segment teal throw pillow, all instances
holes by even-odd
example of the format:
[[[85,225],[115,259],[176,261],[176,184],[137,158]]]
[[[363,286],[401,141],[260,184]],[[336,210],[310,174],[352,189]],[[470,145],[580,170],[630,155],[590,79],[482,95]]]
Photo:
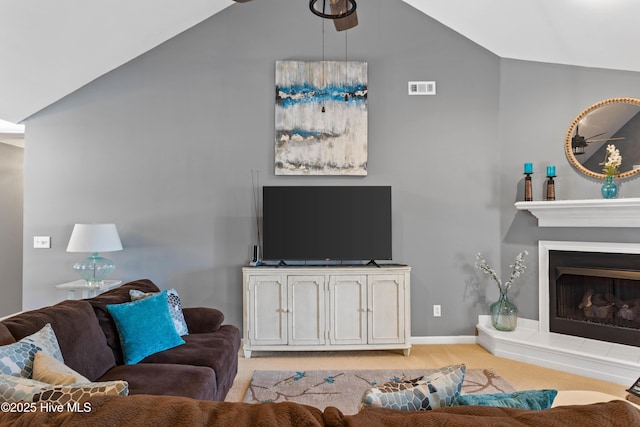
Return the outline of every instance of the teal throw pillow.
[[[455,404],[457,406],[467,405],[482,406],[489,406],[506,407],[533,410],[541,410],[550,408],[557,394],[557,390],[546,390],[531,390],[519,391],[511,393],[481,394],[471,394],[459,396]]]
[[[173,288],[167,291],[169,306],[170,311],[176,330],[180,336],[188,335],[189,333],[187,325],[183,314],[181,301],[178,292]],[[154,292],[147,293],[137,290],[129,290],[131,301],[139,300],[151,296],[158,294]]]
[[[134,302],[106,305],[107,309],[113,318],[120,338],[125,364],[134,364],[150,355],[184,344],[185,342],[177,333],[169,311],[167,292],[166,290],[158,294]]]

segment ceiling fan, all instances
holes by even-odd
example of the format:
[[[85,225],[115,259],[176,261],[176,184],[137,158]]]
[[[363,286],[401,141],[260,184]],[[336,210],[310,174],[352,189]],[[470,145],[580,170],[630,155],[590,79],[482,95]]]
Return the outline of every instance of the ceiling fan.
[[[355,0],[309,0],[309,7],[312,13],[325,19],[329,19],[333,20],[336,31],[342,31],[353,28],[358,25],[358,20],[356,11],[357,5]],[[252,0],[233,0],[239,3],[245,3]]]
[[[605,134],[606,132],[599,133],[588,138],[579,135],[579,127],[580,126],[576,125],[576,132],[572,139],[572,150],[574,155],[584,154],[588,143],[609,141],[618,140],[624,140],[624,137],[609,138],[597,139],[593,139]]]

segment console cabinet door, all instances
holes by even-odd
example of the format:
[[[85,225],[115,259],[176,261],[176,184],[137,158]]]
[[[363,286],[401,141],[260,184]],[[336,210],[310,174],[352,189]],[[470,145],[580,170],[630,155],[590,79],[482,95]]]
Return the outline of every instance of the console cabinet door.
[[[285,276],[279,276],[269,275],[267,276],[250,276],[248,281],[249,329],[248,334],[251,345],[287,345],[287,322],[288,318],[286,310],[287,304],[287,286]]]
[[[337,275],[329,278],[329,303],[330,311],[329,332],[330,344],[367,344],[367,275]]]
[[[368,290],[367,294],[368,304],[367,310],[368,318],[368,344],[378,344],[401,343],[405,341],[405,326],[404,322],[405,304],[405,287],[403,275],[368,275]]]
[[[325,343],[326,339],[325,305],[326,297],[326,288],[324,276],[288,276],[287,279],[289,328],[288,332],[289,340],[289,344],[296,345],[321,345]]]

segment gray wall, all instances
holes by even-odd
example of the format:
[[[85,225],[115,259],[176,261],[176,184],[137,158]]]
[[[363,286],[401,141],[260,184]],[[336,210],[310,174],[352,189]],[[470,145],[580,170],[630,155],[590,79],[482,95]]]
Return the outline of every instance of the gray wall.
[[[176,287],[187,306],[201,305],[222,308],[229,323],[242,326],[241,266],[249,260],[249,248],[255,239],[250,170],[260,170],[262,185],[391,185],[393,189],[393,260],[412,265],[413,334],[419,336],[472,334],[477,315],[487,307],[478,306],[468,284],[476,250],[499,256],[499,158],[498,127],[499,59],[398,0],[371,0],[358,11],[360,25],[348,34],[349,58],[369,63],[369,175],[365,178],[341,177],[274,177],[274,65],[276,60],[318,60],[322,58],[322,21],[310,13],[304,1],[295,6],[288,0],[238,4],[84,87],[29,119],[26,155],[25,240],[37,233],[52,235],[53,248],[41,253],[24,246],[24,306],[27,310],[64,299],[64,295],[52,286],[76,278],[70,266],[83,255],[64,252],[74,222],[116,222],[125,250],[106,255],[118,266],[112,277],[126,280],[149,277],[163,288]],[[326,25],[326,59],[344,59],[345,38]],[[408,80],[437,80],[438,96],[407,96]],[[442,304],[443,316],[437,320],[430,316],[432,304]]]
[[[573,172],[563,154],[564,133],[575,116],[592,103],[613,96],[639,96],[628,89],[640,87],[638,74],[502,60],[398,0],[370,0],[358,10],[360,25],[348,33],[349,58],[369,62],[369,173],[367,177],[274,177],[274,64],[276,60],[319,60],[322,56],[322,21],[309,13],[305,2],[295,6],[289,0],[275,0],[236,5],[97,80],[31,118],[27,124],[25,216],[25,243],[37,234],[52,235],[52,250],[37,252],[24,245],[24,308],[29,309],[59,301],[65,296],[52,285],[75,279],[71,266],[81,255],[64,252],[74,222],[116,222],[125,250],[107,255],[118,265],[114,277],[126,280],[149,277],[162,288],[176,287],[186,306],[203,305],[223,309],[229,323],[242,326],[241,266],[249,260],[249,248],[255,238],[250,171],[260,170],[262,185],[392,185],[393,193],[394,261],[412,265],[412,336],[472,335],[477,319],[497,297],[497,289],[473,267],[476,252],[482,252],[493,266],[505,274],[517,251],[529,249],[529,274],[515,285],[513,297],[525,317],[537,318],[537,243],[538,239],[633,240],[638,237],[627,230],[568,230],[538,229],[531,214],[516,211],[512,203],[521,198],[522,163],[534,162],[536,198],[540,198],[545,165],[556,164],[558,199],[598,197],[599,184]],[[326,59],[344,60],[344,34],[334,32],[329,22],[326,28]],[[437,80],[438,96],[407,96],[408,80]],[[630,180],[621,187],[623,197],[637,192],[638,183]],[[431,305],[442,304],[442,318],[431,317]]]
[[[0,291],[3,295],[0,299],[0,317],[19,311],[22,305],[22,265],[23,191],[24,159],[24,152],[22,148],[0,143],[0,197],[2,204],[0,211]]]

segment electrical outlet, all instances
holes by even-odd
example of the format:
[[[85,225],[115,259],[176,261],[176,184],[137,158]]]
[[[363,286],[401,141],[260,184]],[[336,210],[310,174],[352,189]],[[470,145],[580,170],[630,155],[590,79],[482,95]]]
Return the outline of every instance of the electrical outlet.
[[[433,316],[436,317],[441,317],[441,305],[433,305]]]
[[[43,248],[47,249],[51,248],[50,237],[51,236],[34,236],[34,240],[33,245],[34,248]]]

